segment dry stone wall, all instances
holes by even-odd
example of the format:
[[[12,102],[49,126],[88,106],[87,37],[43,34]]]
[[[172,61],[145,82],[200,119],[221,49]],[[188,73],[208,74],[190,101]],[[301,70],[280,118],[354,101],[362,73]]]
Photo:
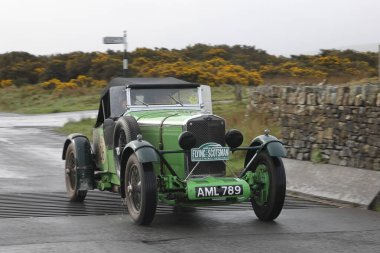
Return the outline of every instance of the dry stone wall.
[[[338,165],[375,170],[380,170],[380,84],[366,84],[368,85],[336,86],[259,86],[251,90],[250,101],[250,109],[261,111],[265,110],[281,120],[282,139],[287,146],[288,158],[303,160],[310,160]]]

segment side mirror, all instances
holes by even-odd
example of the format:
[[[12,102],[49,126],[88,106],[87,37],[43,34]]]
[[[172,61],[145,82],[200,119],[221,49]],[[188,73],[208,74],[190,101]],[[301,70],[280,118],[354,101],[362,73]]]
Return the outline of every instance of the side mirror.
[[[243,140],[243,136],[241,132],[235,129],[232,129],[228,131],[227,132],[225,135],[225,140],[228,146],[232,148],[236,148],[240,146],[242,144]]]
[[[190,132],[189,131],[185,131],[180,134],[178,141],[180,147],[184,150],[189,150],[195,146],[196,144],[196,139],[194,135]]]

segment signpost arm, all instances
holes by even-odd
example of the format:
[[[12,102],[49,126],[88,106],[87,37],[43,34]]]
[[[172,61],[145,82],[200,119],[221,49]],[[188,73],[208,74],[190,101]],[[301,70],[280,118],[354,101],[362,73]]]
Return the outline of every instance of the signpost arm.
[[[128,64],[127,55],[127,33],[128,32],[124,31],[124,36],[122,37],[103,37],[103,43],[106,44],[124,44],[123,61],[123,76],[126,77],[127,75]]]

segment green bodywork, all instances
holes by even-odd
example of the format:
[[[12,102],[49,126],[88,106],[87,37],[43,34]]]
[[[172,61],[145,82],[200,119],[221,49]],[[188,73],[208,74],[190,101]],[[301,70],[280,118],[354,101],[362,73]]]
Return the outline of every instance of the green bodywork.
[[[99,180],[96,181],[96,187],[101,190],[107,190],[111,189],[112,185],[120,186],[120,180],[115,168],[114,157],[114,153],[113,149],[106,148],[104,137],[104,132],[102,127],[97,127],[99,128],[94,128],[93,133],[93,139],[96,156],[95,157],[95,163],[96,167],[100,170],[99,176]]]
[[[183,131],[183,125],[188,119],[197,115],[201,116],[200,111],[187,111],[165,110],[163,111],[151,111],[145,112],[143,111],[130,113],[129,115],[134,116],[137,120],[139,124],[143,139],[149,142],[154,146],[162,150],[180,150],[178,142],[178,137]],[[164,157],[176,172],[180,179],[184,179],[185,175],[185,161],[184,154],[165,154]],[[159,163],[154,165],[156,174],[160,173]],[[166,168],[164,168],[164,174],[169,174]],[[162,141],[161,143],[160,136],[162,136]]]
[[[155,147],[164,150],[180,150],[178,142],[178,137],[183,130],[182,126],[186,120],[197,115],[201,116],[200,111],[168,110],[161,110],[159,111],[146,111],[132,112],[125,114],[135,117],[138,122],[143,139]],[[96,166],[107,175],[102,175],[101,184],[102,186],[111,184],[120,185],[120,181],[115,169],[114,160],[114,153],[113,149],[108,149],[105,144],[103,127],[101,126],[93,130],[95,152],[97,154],[96,159]],[[184,180],[185,174],[185,163],[184,154],[165,154],[164,157],[176,172],[180,179]],[[148,155],[152,156],[154,151],[146,149],[144,150],[139,149],[137,152],[141,153],[140,157],[144,157],[144,152],[151,153]],[[156,175],[160,175],[160,165],[157,161],[154,165]],[[162,131],[162,145],[160,148],[160,131]],[[132,150],[135,150],[138,143],[135,145],[130,145]],[[168,170],[164,168],[164,174],[169,174]],[[156,161],[156,158],[152,158],[152,161]],[[145,159],[141,162],[147,162]]]
[[[135,152],[141,163],[152,162],[158,181],[158,199],[162,202],[173,205],[181,204],[206,205],[208,204],[207,200],[224,201],[226,204],[246,201],[253,196],[258,204],[263,204],[267,201],[269,190],[269,176],[263,164],[254,172],[249,171],[240,178],[224,177],[186,178],[185,167],[185,153],[177,153],[163,154],[163,156],[176,173],[176,176],[172,175],[168,169],[160,163],[160,159],[154,148],[161,150],[180,150],[178,142],[178,136],[184,131],[183,127],[188,120],[202,115],[201,111],[197,110],[158,110],[156,111],[148,110],[146,111],[134,111],[126,113],[125,115],[133,116],[138,122],[143,140],[138,140],[130,142],[125,149],[131,153]],[[115,168],[113,149],[106,146],[104,138],[103,126],[99,126],[93,130],[94,147],[96,155],[95,160],[96,166],[100,171],[97,178],[96,187],[101,190],[110,190],[115,186],[120,186],[120,181],[118,173]],[[211,197],[196,197],[196,187],[216,187],[214,188],[241,186],[242,190],[241,194],[227,197],[223,196],[219,197],[215,196]],[[268,150],[271,155],[277,156],[283,156],[283,148],[280,143],[274,142],[268,145]],[[268,137],[263,135],[253,139],[257,143],[262,144],[266,142],[273,141],[273,137]]]

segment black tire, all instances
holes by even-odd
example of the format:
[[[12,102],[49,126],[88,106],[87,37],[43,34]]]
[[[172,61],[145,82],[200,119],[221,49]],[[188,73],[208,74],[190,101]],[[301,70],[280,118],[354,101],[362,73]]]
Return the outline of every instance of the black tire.
[[[278,217],[282,210],[284,203],[286,191],[286,178],[284,166],[280,157],[273,157],[269,156],[267,152],[263,150],[258,156],[256,161],[251,166],[253,173],[259,168],[263,171],[267,171],[267,175],[269,176],[269,184],[267,197],[265,203],[260,203],[256,197],[251,197],[251,203],[254,211],[259,220],[266,221],[272,221]],[[261,194],[262,188],[253,192],[255,195]],[[261,187],[264,188],[264,185]]]
[[[67,195],[71,202],[83,202],[87,194],[87,190],[77,190],[77,183],[76,172],[77,166],[76,161],[77,161],[74,143],[70,143],[68,147],[66,152],[65,163],[65,178]]]
[[[124,203],[126,204],[129,213],[132,219],[136,224],[141,225],[149,225],[152,221],[156,212],[157,202],[156,175],[155,177],[152,163],[147,163],[141,164],[135,154],[132,154],[129,158],[127,162],[124,175],[125,175],[123,187],[126,194]]]
[[[119,118],[115,126],[113,138],[114,152],[114,156],[115,168],[120,178],[121,158],[122,152],[124,148],[129,142],[137,139],[137,135],[140,134],[140,129],[138,124],[135,118],[131,116],[124,116],[120,118]]]

